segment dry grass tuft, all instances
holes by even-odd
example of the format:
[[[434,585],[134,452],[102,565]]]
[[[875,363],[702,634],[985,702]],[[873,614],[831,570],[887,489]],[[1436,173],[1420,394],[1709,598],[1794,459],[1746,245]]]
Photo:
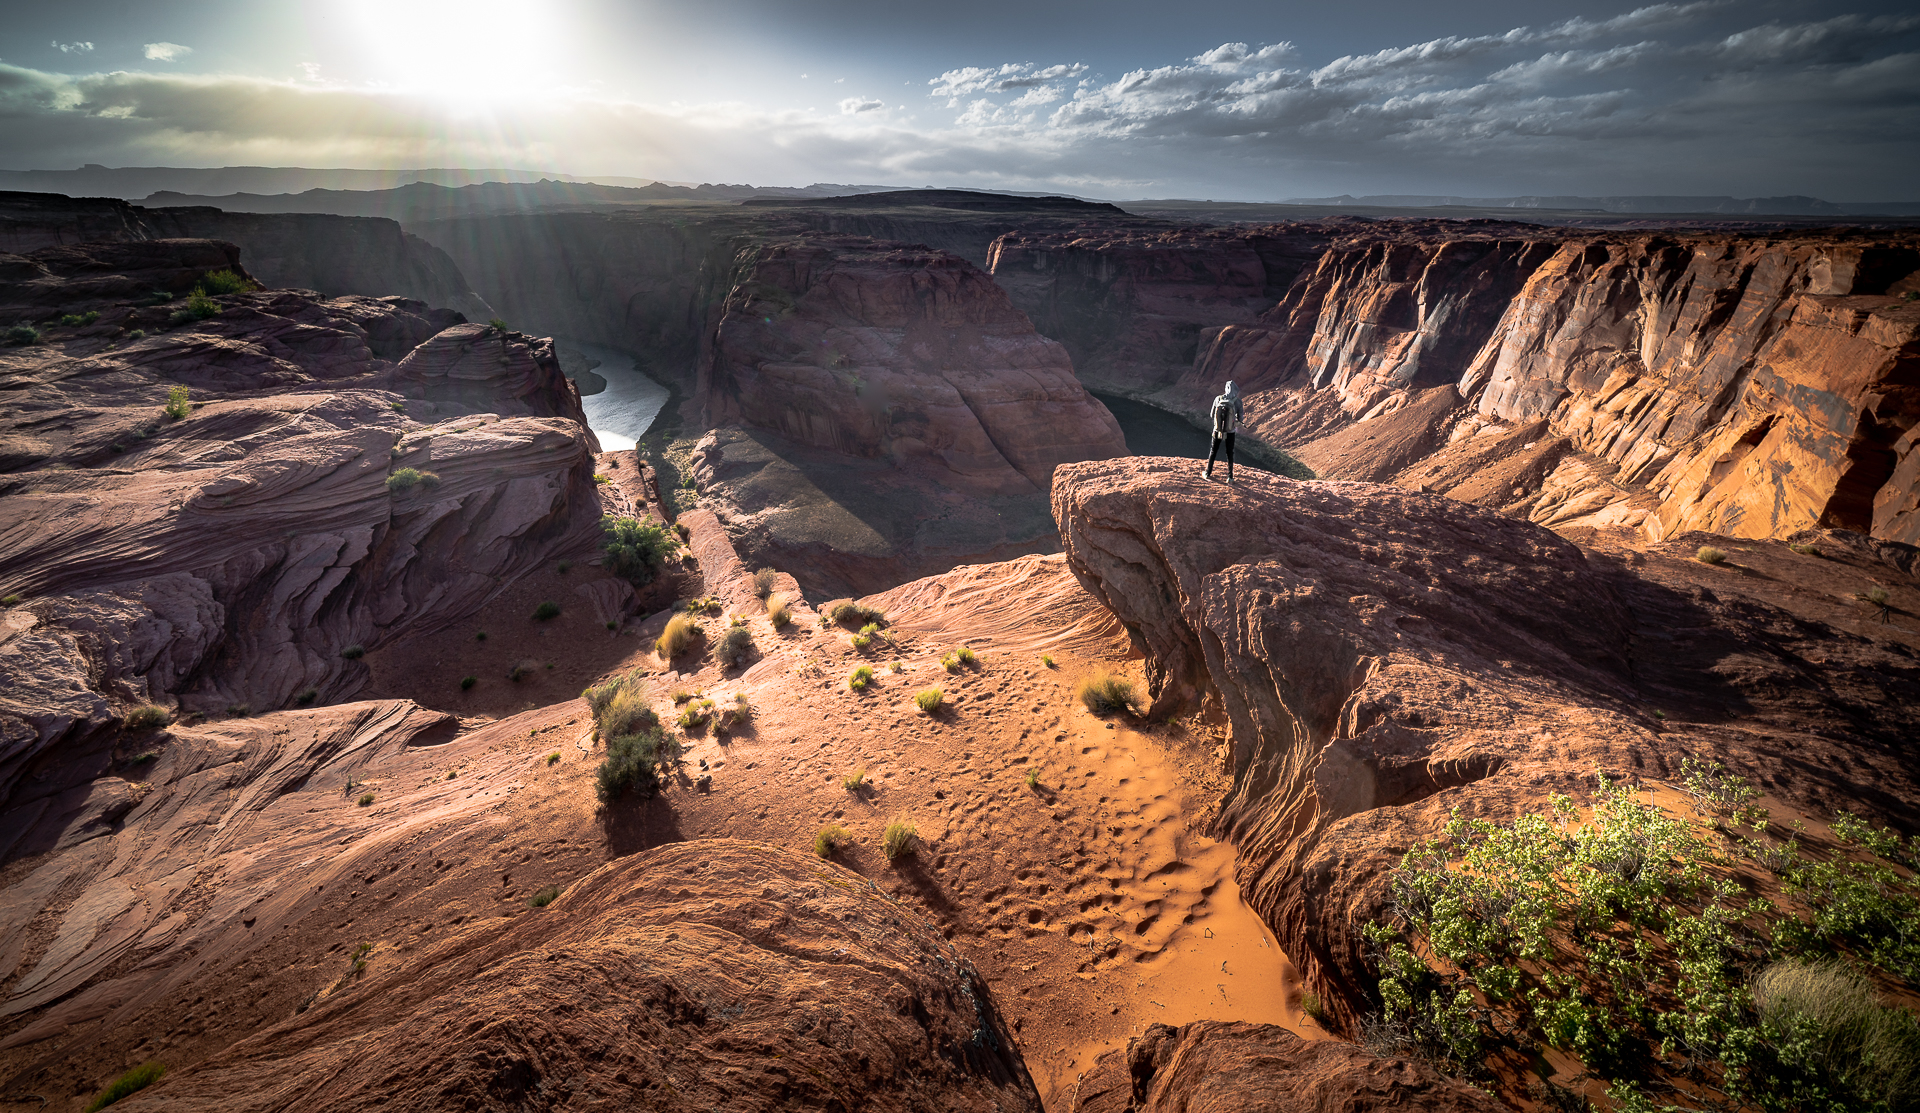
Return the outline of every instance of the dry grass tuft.
[[[1090,711],[1098,716],[1124,711],[1138,713],[1139,700],[1131,682],[1102,668],[1097,668],[1079,679],[1076,685],[1076,695]]]
[[[813,849],[816,855],[823,859],[829,858],[839,849],[851,840],[850,832],[842,825],[835,823],[826,825],[819,830],[813,840]]]
[[[912,853],[917,839],[917,830],[914,825],[903,821],[896,820],[888,824],[883,834],[882,849],[889,862],[896,862],[901,858]]]
[[[655,649],[657,655],[664,660],[671,660],[681,654],[702,631],[698,623],[689,615],[677,614],[670,619],[662,635],[656,640]]]

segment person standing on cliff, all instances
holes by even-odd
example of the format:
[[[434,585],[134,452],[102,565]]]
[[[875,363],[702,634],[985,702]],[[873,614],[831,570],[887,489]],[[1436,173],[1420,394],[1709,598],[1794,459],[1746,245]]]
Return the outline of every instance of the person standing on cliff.
[[[1233,381],[1227,381],[1222,394],[1216,397],[1211,406],[1212,440],[1204,474],[1206,479],[1212,481],[1214,464],[1224,444],[1227,484],[1233,483],[1235,429],[1244,418],[1242,399]]]

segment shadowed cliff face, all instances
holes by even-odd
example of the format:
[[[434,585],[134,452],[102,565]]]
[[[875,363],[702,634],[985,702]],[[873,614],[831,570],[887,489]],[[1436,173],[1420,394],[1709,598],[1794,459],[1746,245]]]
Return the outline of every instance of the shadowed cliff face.
[[[1705,534],[1624,561],[1579,548],[1544,528],[1451,500],[1371,483],[1292,481],[1251,471],[1235,488],[1205,482],[1178,461],[1137,458],[1062,466],[1052,492],[1068,564],[1082,583],[1125,624],[1146,659],[1154,716],[1183,713],[1214,701],[1231,725],[1226,760],[1232,781],[1216,823],[1238,846],[1241,887],[1350,1032],[1367,1009],[1371,980],[1356,930],[1384,909],[1387,875],[1407,848],[1440,829],[1450,809],[1501,820],[1543,809],[1550,792],[1579,792],[1595,771],[1672,780],[1681,755],[1713,755],[1789,806],[1820,815],[1845,807],[1900,821],[1920,795],[1905,741],[1920,724],[1920,637],[1908,624],[1890,628],[1833,599],[1878,583],[1920,606],[1912,549],[1845,533],[1814,537],[1822,556],[1803,556],[1775,543],[1736,550],[1740,569],[1718,569],[1686,559]]]
[[[367,680],[366,666],[340,653],[436,628],[471,613],[517,576],[596,537],[601,504],[592,477],[595,443],[548,343],[469,324],[405,298],[316,298],[289,290],[222,295],[212,317],[170,325],[183,302],[126,304],[115,295],[192,282],[192,274],[233,266],[233,246],[182,240],[51,249],[0,259],[14,283],[0,287],[0,305],[53,301],[100,316],[77,327],[50,326],[43,342],[0,354],[0,467],[8,514],[0,525],[0,594],[23,594],[0,644],[0,794],[16,805],[66,788],[62,781],[21,783],[50,754],[65,777],[86,764],[73,762],[129,705],[154,701],[212,714],[240,704],[259,710],[349,696]],[[431,475],[417,484],[388,481],[404,468]],[[170,391],[186,391],[185,414],[169,415]]]

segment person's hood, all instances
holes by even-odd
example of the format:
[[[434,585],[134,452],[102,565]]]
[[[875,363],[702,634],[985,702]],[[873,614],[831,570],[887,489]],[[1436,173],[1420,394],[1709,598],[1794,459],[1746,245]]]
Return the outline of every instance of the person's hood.
[[[1237,401],[1240,396],[1233,381],[1228,381],[1223,392],[1224,396]]]

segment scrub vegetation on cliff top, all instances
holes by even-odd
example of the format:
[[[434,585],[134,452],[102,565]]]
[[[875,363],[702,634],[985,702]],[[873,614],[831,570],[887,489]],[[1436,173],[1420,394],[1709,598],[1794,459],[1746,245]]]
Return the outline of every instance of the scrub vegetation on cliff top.
[[[1920,844],[1843,813],[1833,824],[1834,850],[1810,856],[1794,835],[1776,840],[1751,788],[1713,763],[1683,764],[1686,792],[1703,821],[1667,812],[1602,776],[1590,811],[1557,794],[1550,813],[1499,824],[1455,814],[1439,837],[1413,847],[1392,876],[1389,916],[1362,931],[1379,976],[1380,1008],[1365,1023],[1365,1042],[1377,1052],[1414,1055],[1469,1078],[1525,1077],[1550,1049],[1575,1059],[1582,1070],[1552,1094],[1603,1081],[1614,1108],[1635,1113],[1684,1110],[1899,1111],[1920,1108],[1920,1019],[1882,999],[1882,989],[1912,995],[1920,986]]]
[[[660,787],[659,766],[672,756],[658,716],[646,703],[644,678],[636,672],[586,689],[582,694],[593,715],[596,737],[604,742],[608,750],[596,774],[597,797],[604,804],[611,804],[626,796],[651,797]]]
[[[606,553],[605,564],[608,570],[638,586],[644,586],[652,582],[673,552],[679,548],[679,543],[665,525],[652,522],[642,522],[634,518],[609,518],[602,519],[602,528],[605,535],[602,546]]]

